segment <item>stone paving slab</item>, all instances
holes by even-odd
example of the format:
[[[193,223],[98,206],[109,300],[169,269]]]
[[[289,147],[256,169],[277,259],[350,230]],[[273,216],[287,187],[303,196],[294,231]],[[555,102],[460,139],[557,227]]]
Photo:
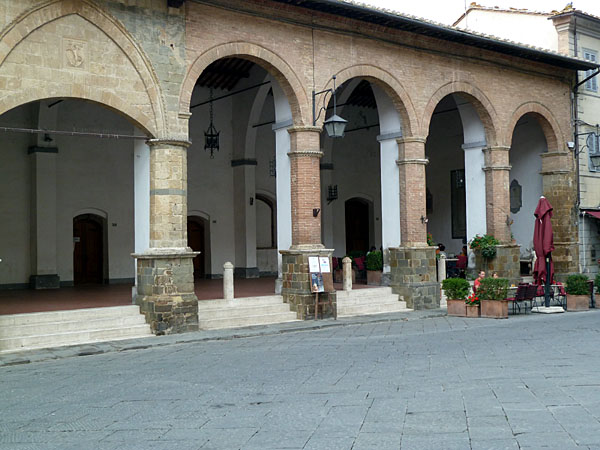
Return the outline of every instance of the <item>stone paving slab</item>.
[[[600,450],[600,357],[594,344],[600,330],[600,310],[574,314],[516,316],[506,320],[471,320],[441,316],[433,312],[416,319],[359,320],[347,323],[319,321],[315,329],[271,327],[214,335],[201,333],[133,343],[100,352],[81,357],[82,348],[32,354],[29,363],[0,366],[0,449],[184,449],[338,449],[349,450],[382,449],[595,449]],[[551,334],[553,340],[531,339]]]

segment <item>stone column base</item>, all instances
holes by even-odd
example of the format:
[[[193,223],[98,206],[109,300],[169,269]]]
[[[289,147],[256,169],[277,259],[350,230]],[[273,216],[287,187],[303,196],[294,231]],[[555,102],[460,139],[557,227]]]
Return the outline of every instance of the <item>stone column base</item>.
[[[328,257],[331,266],[331,261],[332,249],[325,249],[320,246],[312,248],[304,246],[300,249],[280,250],[282,257],[282,294],[284,302],[289,303],[291,310],[296,312],[298,319],[302,320],[314,318],[315,294],[311,292],[310,276],[308,262],[308,256]],[[333,308],[337,308],[336,297],[335,292],[331,293],[324,292],[319,294],[320,299],[326,300],[331,297]],[[334,310],[329,311],[329,305],[323,305],[323,317],[332,317],[334,314]]]
[[[491,260],[486,260],[481,256],[479,252],[476,252],[476,261],[477,271],[482,270],[486,270],[486,276],[492,276],[493,272],[496,272],[500,278],[508,278],[511,284],[517,284],[520,280],[520,246],[515,244],[511,244],[509,245],[498,245],[496,257]]]
[[[194,292],[193,264],[192,260],[199,253],[185,250],[171,249],[165,251],[160,249],[151,249],[142,254],[133,254],[137,259],[137,292],[134,301],[140,308],[151,328],[153,333],[158,335],[178,333],[198,330],[198,300]]]
[[[58,275],[54,274],[47,275],[30,275],[30,289],[58,289],[60,286],[60,279]]]
[[[423,246],[416,247],[406,247],[390,248],[391,286],[394,293],[404,297],[408,308],[415,309],[436,309],[440,307],[440,285],[436,280],[436,266],[435,247]]]

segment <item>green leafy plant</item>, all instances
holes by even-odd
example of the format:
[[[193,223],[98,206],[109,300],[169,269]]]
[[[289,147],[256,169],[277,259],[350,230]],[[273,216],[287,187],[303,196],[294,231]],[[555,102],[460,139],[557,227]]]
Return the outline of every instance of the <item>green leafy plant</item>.
[[[477,289],[477,294],[480,300],[504,300],[506,297],[509,284],[509,280],[505,278],[483,278],[480,285]]]
[[[491,235],[486,234],[482,236],[477,235],[471,240],[469,244],[472,250],[481,254],[484,258],[488,259],[492,259],[496,256],[497,250],[496,248],[500,243],[495,237]]]
[[[427,233],[427,242],[428,246],[434,246],[436,245],[433,239],[433,237],[431,233]]]
[[[442,288],[444,291],[447,298],[453,300],[465,300],[470,290],[470,283],[466,280],[462,278],[448,278],[442,281]]]
[[[595,278],[594,283],[594,284],[596,288],[596,292],[599,293],[600,293],[600,273],[598,273]]]
[[[580,274],[576,274],[568,277],[566,283],[565,289],[567,294],[574,295],[590,295],[588,280],[587,276]]]
[[[367,270],[376,271],[381,271],[383,268],[383,253],[380,251],[373,251],[366,255],[366,266]]]

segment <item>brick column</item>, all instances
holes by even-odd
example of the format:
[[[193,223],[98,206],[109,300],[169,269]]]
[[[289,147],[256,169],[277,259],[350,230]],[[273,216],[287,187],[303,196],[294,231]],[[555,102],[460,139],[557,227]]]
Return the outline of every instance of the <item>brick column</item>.
[[[311,284],[309,279],[308,262],[308,256],[320,256],[329,257],[331,267],[331,257],[333,250],[323,248],[321,236],[321,211],[320,161],[322,154],[320,147],[320,137],[321,127],[288,127],[290,138],[290,151],[288,155],[290,159],[291,210],[292,228],[292,245],[289,250],[279,249],[282,256],[282,293],[284,301],[290,304],[299,319],[314,317],[314,296],[311,292]],[[315,218],[313,209],[319,209],[319,214]],[[319,294],[323,296],[336,294]]]
[[[553,207],[554,214],[552,220],[555,250],[552,255],[556,275],[559,280],[564,281],[568,275],[578,272],[579,253],[578,244],[578,212],[576,204],[577,194],[573,158],[569,153],[560,151],[541,154],[542,160],[543,193]]]
[[[498,146],[496,147],[489,147],[484,150],[485,158],[485,165],[484,169],[485,173],[486,201],[486,212],[487,234],[492,235],[502,243],[508,243],[511,241],[510,232],[510,227],[506,219],[510,217],[510,201],[509,178],[511,166],[509,164],[509,147]]]
[[[520,279],[520,269],[519,264],[520,246],[511,243],[510,216],[510,174],[509,153],[510,147],[500,146],[484,148],[484,157],[485,165],[483,169],[485,173],[486,199],[486,211],[487,233],[493,236],[500,241],[501,245],[497,247],[497,255],[492,261],[486,261],[478,255],[477,260],[477,269],[492,272],[497,272],[500,277],[507,278],[514,283]]]
[[[157,140],[147,141],[150,148],[150,248],[141,253],[133,254],[137,259],[137,294],[134,300],[140,307],[153,331],[158,334],[166,334],[198,330],[198,313],[197,298],[194,293],[193,265],[192,260],[198,253],[190,250],[187,245],[187,149],[189,141]]]
[[[391,286],[394,293],[401,295],[409,308],[418,309],[427,309],[438,308],[440,304],[440,293],[439,284],[436,280],[436,268],[435,247],[428,247],[426,240],[426,188],[425,167],[428,161],[425,157],[425,137],[407,137],[398,139],[398,149],[399,153],[397,162],[400,178],[400,220],[401,242],[400,247],[390,249]]]
[[[291,170],[291,202],[292,224],[292,248],[313,247],[323,247],[321,236],[321,212],[314,218],[313,209],[321,209],[320,160],[323,154],[320,148],[320,127],[291,127],[287,129],[290,135],[290,151],[289,155]]]

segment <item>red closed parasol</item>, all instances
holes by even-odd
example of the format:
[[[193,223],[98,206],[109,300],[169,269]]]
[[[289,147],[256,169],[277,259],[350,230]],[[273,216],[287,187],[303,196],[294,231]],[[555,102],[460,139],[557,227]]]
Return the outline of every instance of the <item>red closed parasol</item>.
[[[535,283],[539,285],[543,283],[547,286],[546,291],[548,291],[550,285],[553,281],[554,269],[551,253],[554,251],[553,238],[553,233],[551,219],[553,212],[552,206],[546,198],[542,196],[539,201],[534,213],[535,221],[533,241],[534,249],[537,257],[534,268],[533,275]],[[549,306],[549,298],[547,295],[546,302],[546,306]]]

